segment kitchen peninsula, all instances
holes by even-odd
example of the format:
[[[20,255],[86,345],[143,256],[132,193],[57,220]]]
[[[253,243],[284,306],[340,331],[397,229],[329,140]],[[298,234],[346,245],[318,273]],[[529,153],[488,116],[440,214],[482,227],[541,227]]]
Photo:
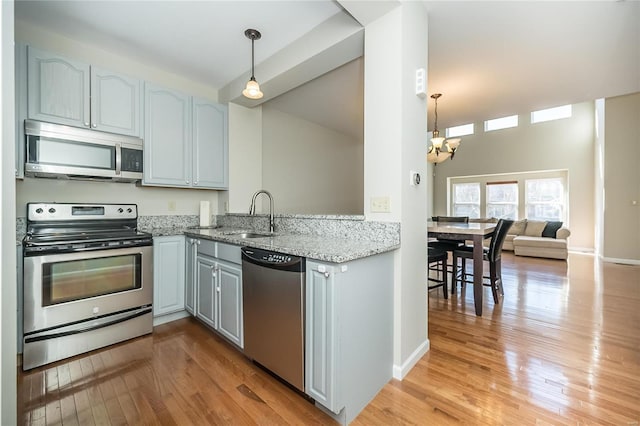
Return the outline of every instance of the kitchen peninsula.
[[[269,250],[306,258],[305,299],[305,393],[315,400],[317,406],[343,424],[349,423],[392,377],[393,355],[393,252],[400,244],[400,223],[365,221],[363,216],[275,215],[275,233],[269,233],[269,217],[264,215],[228,214],[215,217],[213,227],[198,227],[192,222],[181,227],[174,222],[170,227],[163,226],[161,217],[141,218],[141,225],[155,236],[155,291],[154,310],[172,306],[156,317],[159,324],[166,318],[183,317],[188,312],[242,351],[244,342],[243,333],[242,274],[240,246]],[[175,274],[163,271],[173,258],[184,259],[180,254],[172,255],[171,246],[186,254],[184,291],[175,289]],[[185,295],[181,302],[157,300],[165,290],[169,294]],[[169,250],[164,254],[161,243],[166,240]],[[172,278],[166,282],[160,282],[164,276]]]

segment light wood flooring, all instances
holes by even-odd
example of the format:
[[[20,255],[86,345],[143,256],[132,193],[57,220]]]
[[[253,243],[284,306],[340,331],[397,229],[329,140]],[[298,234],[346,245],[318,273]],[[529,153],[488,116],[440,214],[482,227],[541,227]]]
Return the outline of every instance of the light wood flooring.
[[[402,381],[391,380],[353,423],[359,425],[415,424],[419,425],[472,424],[535,424],[638,425],[640,418],[640,267],[596,262],[591,256],[571,254],[568,262],[503,255],[504,302],[494,306],[489,288],[485,288],[484,316],[475,317],[472,285],[445,300],[440,289],[429,292],[429,336],[431,349]],[[227,343],[190,318],[156,327],[154,334],[27,372],[18,374],[18,418],[21,424],[241,424],[280,425],[333,424],[332,420],[299,395],[258,368]]]

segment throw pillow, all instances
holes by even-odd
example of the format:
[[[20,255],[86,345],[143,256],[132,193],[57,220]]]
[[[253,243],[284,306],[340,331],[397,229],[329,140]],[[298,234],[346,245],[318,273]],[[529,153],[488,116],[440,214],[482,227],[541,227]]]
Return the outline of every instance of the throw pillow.
[[[526,227],[527,221],[526,219],[522,219],[524,220],[516,221],[514,222],[508,232],[508,234],[517,235],[523,235]]]
[[[527,221],[527,223],[524,234],[526,236],[538,237],[542,236],[542,233],[547,223],[546,221]]]
[[[551,222],[547,222],[547,224],[542,232],[542,237],[556,238],[556,234],[557,230],[561,228],[563,222],[559,221],[549,221]]]

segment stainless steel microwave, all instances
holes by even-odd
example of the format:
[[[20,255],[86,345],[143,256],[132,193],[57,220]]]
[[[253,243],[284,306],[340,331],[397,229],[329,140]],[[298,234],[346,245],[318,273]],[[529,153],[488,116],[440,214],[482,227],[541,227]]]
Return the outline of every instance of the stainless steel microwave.
[[[122,182],[132,182],[143,179],[143,139],[133,137],[25,119],[26,150],[25,175],[33,177],[51,177],[75,179],[106,180]]]

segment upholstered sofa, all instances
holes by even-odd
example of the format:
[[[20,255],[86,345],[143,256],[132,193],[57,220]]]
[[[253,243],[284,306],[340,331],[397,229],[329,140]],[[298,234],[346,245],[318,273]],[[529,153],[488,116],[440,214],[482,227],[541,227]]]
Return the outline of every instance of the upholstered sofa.
[[[536,221],[524,219],[515,222],[509,230],[503,245],[503,250],[509,251],[513,251],[515,255],[522,256],[561,259],[566,260],[568,256],[568,244],[567,240],[570,235],[570,230],[562,226],[562,222],[554,222]],[[473,219],[471,221],[493,222],[497,219]]]
[[[503,250],[512,250],[515,255],[522,256],[538,257],[560,259],[566,260],[568,256],[568,245],[567,240],[570,235],[570,231],[567,227],[562,227],[562,222],[554,222],[536,221],[524,219],[514,223],[508,233],[505,242],[503,246]]]

